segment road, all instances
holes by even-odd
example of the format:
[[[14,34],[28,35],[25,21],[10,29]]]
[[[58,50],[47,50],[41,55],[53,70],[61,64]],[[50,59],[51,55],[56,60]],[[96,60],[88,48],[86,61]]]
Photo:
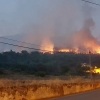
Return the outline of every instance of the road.
[[[58,98],[46,99],[49,100],[100,100],[100,89],[98,90],[96,90],[83,93],[75,94],[63,97]]]

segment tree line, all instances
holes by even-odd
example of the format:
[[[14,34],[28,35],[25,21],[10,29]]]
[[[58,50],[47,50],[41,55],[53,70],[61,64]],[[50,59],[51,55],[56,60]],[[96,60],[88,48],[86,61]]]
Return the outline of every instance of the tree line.
[[[81,65],[83,63],[87,63],[88,65],[89,61],[89,55],[87,54],[79,54],[69,53],[65,53],[57,52],[53,54],[47,53],[43,53],[35,51],[33,52],[28,53],[28,52],[24,50],[19,53],[20,52],[15,52],[11,50],[11,51],[4,52],[0,53],[0,74],[13,73],[26,74],[30,74],[39,76],[40,74],[40,76],[51,75],[63,75],[67,74],[76,75],[83,75]],[[92,66],[98,66],[99,68],[100,62],[100,55],[98,54],[91,54]]]

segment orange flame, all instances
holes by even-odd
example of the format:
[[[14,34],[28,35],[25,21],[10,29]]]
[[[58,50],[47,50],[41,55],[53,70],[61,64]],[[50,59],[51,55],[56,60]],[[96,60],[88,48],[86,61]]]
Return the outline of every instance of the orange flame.
[[[72,47],[72,49],[67,49],[69,48],[57,50],[60,52],[68,52],[81,53],[88,54],[89,53],[89,49],[90,50],[92,54],[100,54],[100,47],[99,43],[91,40],[91,41],[86,42],[88,41],[84,42],[77,43],[78,45]]]
[[[54,46],[50,39],[46,37],[45,39],[44,37],[44,41],[43,39],[42,44],[40,48],[42,50],[40,51],[44,53],[48,52],[52,54],[53,54],[53,50]]]
[[[95,45],[94,47],[86,49],[85,47],[86,50],[84,52],[82,49],[82,51],[77,48],[73,49],[67,49],[69,48],[63,49],[58,50],[58,52],[73,52],[77,54],[81,53],[86,54],[90,53],[89,52],[90,49],[91,51],[91,53],[94,54],[100,54],[100,47],[98,45],[97,49]]]
[[[78,48],[71,49],[65,48],[67,49],[61,49],[57,51],[59,52],[69,52],[80,53]]]
[[[58,52],[70,52],[70,49],[60,49],[62,50],[58,50]]]
[[[97,43],[93,41],[89,41],[89,43],[85,43],[84,46],[86,49],[87,50],[91,50],[92,53],[100,53],[100,45]]]
[[[95,69],[94,67],[91,71],[89,70],[85,71],[89,73],[90,73],[90,72],[98,74],[100,74],[100,68],[99,68],[95,66]]]
[[[82,42],[80,38],[81,38],[80,36],[79,38],[75,38],[74,42],[72,46],[73,47],[67,48],[56,49],[58,50],[55,49],[55,51],[60,52],[73,52],[77,54],[79,53],[88,54],[89,52],[90,50],[92,54],[100,54],[100,46],[98,41],[95,40],[97,39],[92,39],[88,40],[90,39],[86,39],[83,41],[82,39]],[[44,52],[48,52],[52,54],[53,54],[54,50],[54,45],[52,41],[47,37],[46,36],[42,42],[42,44],[40,48],[41,50],[41,52],[46,53]]]
[[[96,73],[100,74],[100,68],[96,68],[98,69],[94,69],[94,73]]]

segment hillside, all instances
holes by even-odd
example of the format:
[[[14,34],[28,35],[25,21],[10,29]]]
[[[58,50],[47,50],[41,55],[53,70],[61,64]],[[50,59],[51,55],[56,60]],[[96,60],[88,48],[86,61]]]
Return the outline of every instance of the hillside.
[[[8,72],[18,73],[31,74],[38,74],[36,75],[40,74],[53,75],[60,75],[68,73],[71,74],[77,74],[81,73],[79,71],[81,68],[81,64],[83,63],[87,63],[88,65],[89,61],[89,55],[87,54],[82,54],[66,53],[56,53],[52,54],[46,53],[45,54],[38,52],[33,52],[29,53],[26,51],[22,51],[21,53],[17,53],[11,50],[11,51],[0,53],[0,68],[1,72],[0,72],[1,74],[5,72],[5,70]],[[98,54],[91,54],[92,66],[98,66],[99,68],[100,63],[99,58],[100,60],[100,55]]]

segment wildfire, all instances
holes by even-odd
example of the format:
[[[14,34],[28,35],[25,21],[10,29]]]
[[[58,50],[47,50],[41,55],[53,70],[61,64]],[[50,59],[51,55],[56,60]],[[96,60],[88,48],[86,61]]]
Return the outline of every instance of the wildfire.
[[[95,68],[93,70],[94,73],[96,73],[100,74],[100,68],[97,68],[95,65]]]
[[[84,54],[88,54],[89,53],[89,49],[86,49],[88,50],[84,52],[77,49],[60,49],[55,51],[60,52],[66,52],[64,53],[72,52],[76,54],[80,54],[80,53]],[[53,44],[47,44],[49,45],[45,44],[47,46],[43,47],[42,46],[41,44],[41,52],[45,53],[46,52],[50,52],[52,55],[54,51],[53,47],[54,48]],[[98,48],[99,49],[94,48],[96,49],[90,51],[92,52],[90,53],[95,54],[100,54],[100,49]],[[43,46],[44,46],[44,45],[43,44]]]
[[[84,54],[88,54],[89,53],[89,49],[90,50],[92,54],[100,54],[100,47],[99,42],[94,39],[93,40],[89,39],[91,40],[86,39],[85,41],[81,41],[80,39],[81,37],[77,39],[76,38],[73,44],[70,48],[55,48],[54,44],[53,43],[49,38],[45,37],[43,41],[42,40],[42,44],[40,48],[41,50],[41,52],[46,53],[44,52],[48,52],[52,54],[55,52],[67,52],[65,53],[70,52],[72,52],[77,54],[81,53]]]
[[[100,74],[100,68],[99,68],[95,66],[91,71],[89,70],[85,71],[89,73],[90,73],[90,72],[98,74]]]
[[[95,49],[96,53],[100,54],[100,47],[96,48]]]
[[[94,73],[99,73],[100,75],[100,68],[96,69],[94,69]]]
[[[72,50],[68,49],[60,49],[62,50],[58,50],[58,52],[70,52]]]
[[[100,54],[100,49],[99,48],[95,49],[97,48],[94,49],[88,49],[84,51],[82,49],[82,51],[77,48],[75,49],[60,49],[55,51],[60,52],[66,52],[64,53],[72,52],[78,54],[82,53],[83,54],[88,54],[89,52],[89,50],[91,50],[91,53],[94,54]]]
[[[98,43],[91,41],[93,42],[89,41],[91,42],[84,45],[84,46],[88,51],[88,49],[91,50],[92,53],[99,53],[100,55],[100,45]]]
[[[40,51],[44,53],[48,52],[52,54],[53,54],[53,50],[54,46],[50,39],[46,37],[42,42],[42,44],[40,48],[42,50]]]
[[[94,46],[94,49],[89,49],[88,49],[84,51],[82,49],[82,51],[77,48],[75,49],[67,49],[69,48],[63,49],[55,50],[57,52],[66,52],[64,53],[72,52],[76,54],[80,54],[80,53],[84,54],[88,54],[89,52],[89,50],[91,50],[91,53],[94,54],[100,54],[100,48],[95,48]],[[53,54],[54,50],[54,45],[49,41],[50,42],[44,42],[42,46],[41,44],[41,52],[45,53],[46,52],[51,52],[49,53]]]
[[[65,48],[67,49],[59,49],[58,52],[73,52],[77,54],[79,53],[88,54],[89,53],[89,49],[90,50],[92,54],[100,54],[100,46],[96,44],[89,43],[84,45],[82,46],[84,47],[80,48],[76,47],[71,49]]]
[[[58,52],[73,52],[77,54],[80,53],[78,48],[71,49],[65,48],[67,49],[59,49]]]

